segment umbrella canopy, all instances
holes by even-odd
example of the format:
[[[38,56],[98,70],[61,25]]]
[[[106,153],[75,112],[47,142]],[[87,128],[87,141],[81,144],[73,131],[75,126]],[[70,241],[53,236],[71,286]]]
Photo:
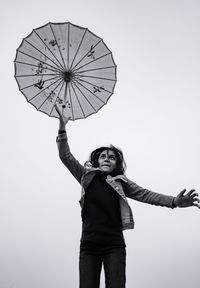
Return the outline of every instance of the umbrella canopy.
[[[68,23],[50,23],[33,30],[22,42],[17,51],[15,59],[15,76],[19,89],[24,95],[29,103],[36,107],[36,109],[53,117],[59,117],[54,106],[57,105],[63,112],[66,117],[70,116],[72,120],[84,118],[98,111],[101,107],[105,105],[110,97],[113,93],[116,82],[116,66],[111,52],[102,39],[97,36],[87,29],[67,22]]]

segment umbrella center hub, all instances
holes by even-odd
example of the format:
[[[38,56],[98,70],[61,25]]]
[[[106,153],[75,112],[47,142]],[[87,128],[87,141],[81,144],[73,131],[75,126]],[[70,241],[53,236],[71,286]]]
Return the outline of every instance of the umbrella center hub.
[[[62,76],[63,76],[63,80],[66,82],[70,82],[74,77],[74,73],[70,70],[65,70],[67,71],[63,71]]]

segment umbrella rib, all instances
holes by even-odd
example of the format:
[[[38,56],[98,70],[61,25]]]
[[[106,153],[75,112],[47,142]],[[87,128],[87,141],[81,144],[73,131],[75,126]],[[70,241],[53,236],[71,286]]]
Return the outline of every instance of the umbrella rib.
[[[53,30],[51,23],[50,22],[50,27],[52,31],[54,38],[57,44],[58,49],[64,65],[65,70],[66,68],[65,63],[63,57],[62,52],[61,54],[60,48],[57,42],[54,31]],[[59,61],[59,63],[60,63],[60,62]],[[62,66],[62,65],[61,64],[61,66]]]
[[[51,115],[53,111],[53,109],[55,105],[56,101],[57,103],[57,99],[58,99],[64,84],[64,82],[63,82],[61,87],[58,93],[53,105],[49,115],[51,116]],[[60,84],[60,83],[59,82],[59,84]]]
[[[28,43],[35,49],[45,57],[51,61],[53,64],[54,62],[54,66],[55,65],[62,70],[63,69],[62,65],[61,67],[57,64],[50,58],[36,47],[26,39],[24,40]],[[56,60],[58,61],[55,57],[54,55],[53,55]]]
[[[15,63],[23,64],[26,65],[36,67],[38,68],[38,65],[28,63],[19,61],[15,61]],[[54,72],[54,71],[58,72],[58,70],[54,70],[47,67],[46,66],[45,70],[49,70]],[[40,75],[39,73],[38,75]],[[45,63],[45,62],[44,61],[44,63]]]
[[[117,66],[112,65],[114,66],[110,66],[97,68],[85,70],[78,72],[77,73],[78,76],[79,74],[82,73],[93,71],[107,69],[114,68]],[[75,75],[76,77],[76,72],[74,73]]]
[[[112,53],[110,52],[108,53],[107,53],[99,57],[92,60],[93,61],[88,62],[85,64],[81,66],[74,70],[72,71],[75,72],[84,67],[100,59],[105,57],[110,54]]]
[[[39,38],[45,46],[50,52],[57,61],[62,68],[64,69],[64,68],[60,62],[55,55],[47,45],[37,32],[34,30],[34,31]],[[54,39],[55,37],[53,33]],[[56,39],[55,40],[56,42]]]
[[[35,95],[30,99],[28,100],[30,101],[36,97],[47,89],[49,89],[49,87],[50,87],[60,80],[60,77],[59,79],[52,83],[44,89],[40,91],[40,92]],[[61,79],[61,81],[62,81],[62,80]]]
[[[70,103],[70,107],[72,107],[72,117],[74,121],[74,112],[73,108],[72,101],[71,93],[70,86],[68,86],[69,88],[69,93]]]
[[[71,64],[70,67],[71,70],[72,68],[72,66],[74,62],[79,50],[81,46],[87,31],[87,29],[85,29],[85,31],[80,42],[75,54]]]
[[[58,75],[56,76],[60,77],[60,74],[49,74],[45,73],[47,74],[32,74],[22,75],[18,75],[14,76],[17,78],[18,77],[31,77],[46,76],[53,76]]]
[[[70,27],[70,22],[68,26],[67,37],[67,71],[69,68],[69,41]]]
[[[44,63],[44,64],[49,66],[55,69],[55,71],[62,71],[59,66],[59,69],[49,64],[44,61],[41,60],[33,56],[19,50],[17,50],[18,52],[23,54],[33,59],[42,62],[40,63]],[[54,61],[53,63],[55,64]]]
[[[99,88],[101,87],[97,85],[87,81],[80,79],[76,79],[77,82],[81,85],[82,85],[79,81],[86,83],[94,87],[94,86]],[[104,92],[105,91],[109,93],[113,93],[112,92],[104,88]],[[84,85],[83,87],[85,87],[87,89]]]
[[[85,86],[78,81],[77,82],[78,84],[83,87],[94,96],[98,99],[104,104],[106,103],[93,92]]]
[[[86,117],[84,112],[83,109],[83,108],[79,100],[76,92],[72,84],[71,82],[71,84],[72,88],[76,97],[82,112],[84,117]]]
[[[38,111],[40,109],[49,98],[52,93],[53,95],[53,93],[58,86],[59,86],[62,81],[62,79],[55,88],[51,91],[49,95],[38,108]]]
[[[96,113],[97,111],[88,99],[77,85],[74,81],[74,84],[83,96],[89,104],[94,110]]]
[[[107,78],[94,76],[88,75],[89,76],[85,75],[80,75],[77,77],[86,78],[91,78],[104,80],[113,81],[115,82],[116,80],[115,79],[111,79]]]
[[[78,61],[78,62],[74,67],[70,68],[74,71],[75,67],[77,67],[78,64],[88,55],[89,51]],[[93,50],[102,40],[101,38],[93,47]],[[79,69],[79,68],[78,67],[78,69]]]
[[[56,77],[50,78],[46,80],[42,81],[45,83],[45,82],[53,80],[58,78],[58,76]],[[36,84],[32,84],[25,87],[19,89],[23,90],[29,88],[35,85]]]

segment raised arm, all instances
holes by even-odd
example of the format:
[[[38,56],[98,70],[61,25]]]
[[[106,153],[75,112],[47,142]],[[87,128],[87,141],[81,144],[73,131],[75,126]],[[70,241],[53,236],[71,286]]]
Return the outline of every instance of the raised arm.
[[[84,166],[82,166],[76,158],[71,153],[66,132],[65,127],[68,122],[70,118],[71,117],[66,117],[62,114],[57,106],[55,106],[57,112],[59,116],[59,128],[58,135],[56,139],[57,144],[60,158],[63,163],[77,180],[80,184],[81,183],[81,179],[86,170]]]

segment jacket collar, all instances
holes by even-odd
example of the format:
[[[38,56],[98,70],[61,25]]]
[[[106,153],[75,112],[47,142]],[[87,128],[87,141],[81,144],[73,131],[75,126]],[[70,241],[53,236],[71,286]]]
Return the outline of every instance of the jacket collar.
[[[106,179],[109,181],[121,180],[125,182],[127,182],[127,179],[125,175],[117,175],[115,176],[107,175]],[[97,167],[97,168],[90,166],[88,166],[90,167],[86,166],[86,171],[85,175],[89,173],[94,172],[101,171],[100,168]]]
[[[125,182],[127,182],[127,179],[125,175],[118,175],[114,176],[108,175],[107,177],[108,181],[109,179],[115,181],[113,180],[118,180],[119,179]]]

